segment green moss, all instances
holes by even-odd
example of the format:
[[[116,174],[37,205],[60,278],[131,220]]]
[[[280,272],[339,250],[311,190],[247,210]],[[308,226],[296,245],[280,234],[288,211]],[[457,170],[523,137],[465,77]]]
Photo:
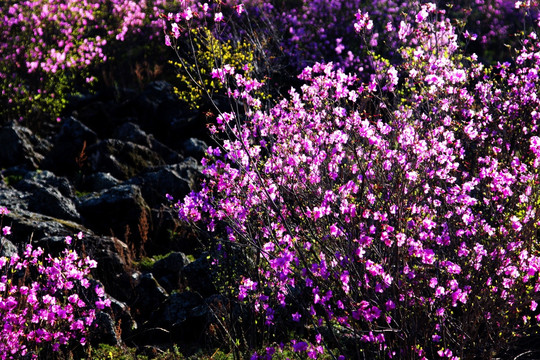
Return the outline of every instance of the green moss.
[[[233,352],[221,348],[215,349],[201,349],[194,354],[187,356],[182,354],[179,348],[175,345],[170,349],[156,356],[152,357],[145,355],[137,354],[135,348],[121,347],[104,344],[100,344],[99,346],[87,348],[86,356],[80,356],[76,359],[87,360],[234,360],[238,359]],[[277,350],[272,358],[277,360],[294,359],[307,359],[307,356],[296,353],[289,347],[280,350],[278,344],[270,344]],[[242,354],[237,354],[247,359],[252,356],[255,350],[248,350]],[[330,354],[325,352],[319,359],[333,359],[334,357]],[[258,354],[266,354],[265,348],[262,348],[257,351]],[[61,360],[73,360],[73,356]],[[332,353],[337,354],[336,350],[332,350]]]
[[[97,348],[90,348],[89,355],[88,359],[99,360],[130,360],[134,359],[141,360],[148,358],[135,355],[135,349],[130,348],[126,348],[116,347],[104,344],[100,344]]]
[[[59,223],[64,226],[69,228],[76,232],[81,231],[86,231],[86,229],[79,224],[76,223],[68,220],[65,220],[57,218],[53,218],[55,222]]]
[[[99,346],[88,349],[88,353],[87,357],[81,357],[80,360],[152,360],[229,360],[227,359],[233,360],[234,358],[232,354],[224,352],[220,349],[213,351],[206,352],[202,351],[188,357],[182,355],[177,346],[173,346],[173,348],[162,353],[154,357],[150,357],[145,355],[136,354],[136,348],[121,347],[104,344],[100,344]]]
[[[3,178],[5,184],[9,186],[13,186],[17,183],[22,180],[23,176],[21,175],[8,175]]]
[[[77,198],[81,198],[85,196],[90,195],[92,192],[81,191],[75,190],[75,195]]]
[[[151,258],[145,257],[144,257],[140,259],[142,260],[136,261],[134,261],[134,265],[140,270],[143,271],[150,271],[152,268],[155,262],[155,260]]]
[[[143,257],[138,261],[134,261],[134,264],[139,270],[144,271],[151,271],[153,267],[156,262],[165,258],[169,256],[172,252],[168,252],[170,253],[157,255],[150,257]]]

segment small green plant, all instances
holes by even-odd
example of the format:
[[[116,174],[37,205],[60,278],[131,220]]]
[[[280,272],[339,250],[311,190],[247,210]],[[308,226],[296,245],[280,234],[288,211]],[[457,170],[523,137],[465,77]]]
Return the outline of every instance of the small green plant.
[[[150,79],[161,72],[157,67],[146,72],[131,65],[134,57],[142,58],[134,52],[147,53],[143,50],[152,46],[148,40],[154,39],[161,34],[161,24],[157,16],[164,9],[175,5],[175,1],[163,0],[139,1],[125,0],[45,0],[31,1],[0,1],[0,15],[3,19],[0,25],[0,89],[0,116],[1,120],[23,120],[30,124],[43,120],[54,119],[58,121],[67,104],[69,96],[94,90],[101,77],[113,73],[117,76],[127,74],[123,70],[131,67],[139,82]],[[116,68],[104,64],[118,64],[119,60],[124,62]],[[124,46],[129,50],[124,52]]]
[[[139,261],[135,261],[134,264],[136,267],[143,271],[151,271],[153,267],[156,262],[165,258],[169,256],[172,252],[168,252],[170,253],[155,255],[151,257],[142,257]]]
[[[88,355],[88,359],[101,360],[131,360],[135,359],[140,360],[147,359],[147,357],[141,357],[136,355],[136,350],[133,348],[125,348],[117,346],[113,346],[105,344],[99,344],[98,346],[89,350]]]
[[[23,176],[21,175],[8,175],[3,178],[4,183],[9,186],[13,186],[17,183],[22,180]]]
[[[199,109],[206,96],[212,98],[218,94],[225,94],[225,87],[216,77],[212,70],[226,66],[236,69],[243,69],[247,78],[253,72],[254,52],[252,46],[246,41],[235,42],[231,40],[223,41],[218,40],[209,28],[189,29],[190,49],[186,52],[186,56],[170,62],[178,71],[179,85],[174,89],[180,100],[186,101],[192,109]],[[180,46],[176,51],[181,51]]]

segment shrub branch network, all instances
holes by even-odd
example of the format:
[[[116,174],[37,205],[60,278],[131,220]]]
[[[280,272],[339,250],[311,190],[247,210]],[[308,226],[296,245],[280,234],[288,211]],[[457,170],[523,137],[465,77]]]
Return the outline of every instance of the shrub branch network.
[[[536,1],[425,2],[421,1],[192,1],[22,1],[0,6],[3,17],[0,68],[2,115],[16,120],[45,114],[53,122],[62,110],[71,79],[82,76],[81,87],[98,80],[95,64],[107,62],[111,47],[138,33],[154,39],[170,52],[170,64],[176,71],[176,95],[205,116],[213,142],[202,161],[202,182],[184,199],[169,199],[183,221],[189,222],[202,238],[208,239],[219,290],[249,313],[244,322],[232,329],[221,323],[234,358],[266,359],[291,357],[317,359],[375,358],[412,359],[488,359],[507,354],[521,337],[538,335],[540,290],[540,258],[538,240],[540,221],[540,80],[539,9]],[[56,259],[29,244],[21,257],[1,258],[0,309],[5,319],[0,348],[3,358],[32,352],[46,341],[56,350],[74,338],[81,343],[97,312],[109,306],[102,288],[88,280],[89,270],[97,264],[69,249]],[[80,287],[93,293],[86,298],[73,290]],[[3,236],[9,236],[10,227],[3,227]]]

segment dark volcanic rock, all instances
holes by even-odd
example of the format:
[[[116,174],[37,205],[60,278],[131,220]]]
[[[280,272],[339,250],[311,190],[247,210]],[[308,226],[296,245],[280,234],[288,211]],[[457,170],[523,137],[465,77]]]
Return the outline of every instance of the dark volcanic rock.
[[[137,322],[133,318],[129,307],[126,303],[119,301],[115,298],[109,297],[111,304],[111,312],[116,324],[117,329],[119,328],[121,331],[121,335],[127,338],[131,337],[133,332],[137,330],[138,326]]]
[[[152,272],[159,284],[165,288],[169,293],[180,288],[181,273],[185,266],[189,264],[189,261],[185,254],[180,252],[173,252],[166,257],[154,263],[152,268]]]
[[[132,259],[133,261],[131,252],[127,244],[114,237],[108,236],[94,236],[85,236],[85,244],[89,249],[89,255],[100,264],[99,271],[106,275],[115,276],[129,269]]]
[[[184,253],[178,252],[172,252],[166,257],[162,259],[155,262],[152,268],[152,272],[158,277],[166,275],[171,274],[179,273],[185,266],[187,266],[190,262]]]
[[[194,261],[184,267],[182,274],[186,278],[188,286],[194,291],[206,297],[216,293],[216,289],[212,280],[212,272],[210,268],[210,261],[208,257],[208,253],[204,253]]]
[[[131,302],[132,304],[132,308],[136,310],[137,315],[143,319],[148,320],[151,315],[155,312],[168,297],[169,295],[165,289],[159,285],[159,284],[151,273],[143,273],[138,280],[139,282],[135,288],[133,293],[134,297]]]
[[[43,238],[58,236],[64,237],[80,231],[86,230],[83,226],[73,220],[79,220],[80,218],[73,202],[70,198],[63,195],[57,188],[36,182],[31,175],[16,183],[17,188],[7,186],[0,182],[0,206],[6,206],[11,213],[4,215],[3,224],[12,227],[12,234],[9,239],[16,243],[26,242],[30,239],[37,241]],[[58,179],[58,184],[62,184],[62,180]],[[29,171],[28,175],[35,173]],[[41,181],[38,175],[37,180]],[[70,192],[66,188],[64,191]]]
[[[63,196],[71,198],[75,197],[75,192],[73,187],[69,181],[66,177],[61,177],[57,176],[51,172],[46,170],[44,171],[33,171],[26,174],[22,180],[24,181],[28,180],[38,184],[45,187],[53,187],[57,189]],[[21,184],[18,184],[17,188],[21,189]]]
[[[50,172],[47,171],[43,172],[32,172],[27,174],[24,178],[15,185],[16,189],[29,193],[28,210],[61,219],[71,220],[76,222],[80,222],[80,216],[73,201],[74,193],[73,188],[66,178],[60,178],[55,176]]]
[[[135,333],[132,337],[132,339],[137,346],[141,346],[142,344],[142,349],[138,355],[146,356],[150,359],[158,358],[156,357],[164,352],[155,347],[147,344],[165,344],[169,345],[171,341],[174,341],[169,330],[159,327],[152,327],[150,328],[146,328],[142,330]]]
[[[183,158],[176,152],[156,139],[154,136],[145,132],[136,124],[129,122],[122,124],[116,131],[115,136],[117,139],[134,143],[147,147],[158,154],[167,164],[172,164],[180,162]]]
[[[117,330],[115,321],[110,314],[103,312],[99,312],[96,316],[95,323],[100,330],[93,334],[92,339],[95,344],[108,344],[114,346],[119,346],[122,342],[120,335]]]
[[[199,114],[190,110],[185,102],[180,101],[174,91],[174,87],[169,83],[165,81],[157,81],[148,85],[142,94],[136,98],[130,105],[139,118],[141,125],[145,131],[153,134],[157,138],[171,146],[181,138],[187,138],[201,135],[206,133],[206,126],[204,122],[200,120]]]
[[[87,166],[87,157],[86,152],[87,148],[97,142],[98,138],[95,132],[73,117],[68,117],[63,120],[61,129],[54,141],[53,147],[51,151],[46,157],[43,163],[43,167],[54,172],[55,174],[64,175],[73,175],[79,171],[84,170]]]
[[[199,139],[195,138],[189,138],[182,143],[182,146],[185,156],[191,156],[197,159],[200,159],[205,156],[208,146],[205,142]]]
[[[146,248],[149,254],[153,255],[166,253],[170,251],[176,251],[194,255],[201,244],[201,239],[194,233],[189,224],[184,222],[179,219],[177,210],[163,203],[161,207],[152,209],[152,220],[154,230],[152,236],[152,241],[147,244]]]
[[[70,199],[62,195],[58,189],[51,187],[40,187],[39,183],[34,183],[35,187],[29,201],[29,210],[38,213],[51,216],[55,218],[63,219],[78,222],[80,221],[80,216],[73,201]]]
[[[131,286],[127,284],[124,294],[118,294],[117,290],[122,290],[120,284],[117,282],[119,274],[130,271],[131,263],[133,261],[131,251],[125,243],[115,237],[103,236],[98,236],[91,234],[87,234],[84,238],[84,244],[89,256],[98,262],[99,266],[95,271],[106,287],[114,292],[114,296],[123,299],[129,296]]]
[[[85,177],[82,182],[81,187],[84,191],[99,192],[111,188],[120,184],[120,181],[114,177],[109,173],[97,172]]]
[[[29,200],[30,195],[24,192],[19,191],[10,186],[7,185],[0,181],[0,206],[6,207],[11,211],[19,209],[24,210],[28,210],[28,206]],[[22,175],[17,175],[19,179],[23,177]],[[9,176],[14,176],[13,174]]]
[[[149,135],[140,128],[137,124],[130,122],[126,122],[120,126],[116,129],[114,138],[124,141],[127,141],[151,148],[152,146],[152,140],[153,136]]]
[[[92,171],[97,172],[107,172],[116,178],[121,180],[125,180],[138,174],[150,167],[161,165],[165,165],[164,161],[158,154],[147,147],[133,143],[114,139],[108,139],[88,148],[88,158]]]
[[[37,152],[34,148],[33,142],[40,142],[45,143],[46,141],[42,139],[35,139],[35,137],[29,129],[20,126],[14,122],[12,122],[0,128],[0,167],[9,167],[19,165],[23,165],[31,169],[37,169],[43,159],[43,155]],[[42,147],[47,148],[47,146]]]
[[[150,209],[142,197],[140,187],[133,185],[120,185],[99,193],[80,198],[79,210],[84,219],[84,223],[91,229],[100,234],[111,234],[124,240],[137,256],[144,254],[144,244],[148,239],[148,235],[151,230],[151,214]]]
[[[0,256],[10,257],[14,255],[18,254],[18,250],[16,246],[10,241],[4,237],[0,237]]]
[[[78,108],[74,113],[78,119],[96,132],[100,138],[108,138],[112,136],[113,128],[126,121],[130,120],[125,118],[128,114],[121,110],[121,105],[115,101],[125,101],[136,95],[130,91],[122,91],[125,89],[115,89],[119,91],[103,91],[93,101],[82,104]]]
[[[66,236],[71,235],[80,231],[88,231],[84,227],[77,223],[70,221],[56,218],[21,209],[15,209],[11,208],[11,213],[4,215],[3,224],[12,227],[12,234],[9,239],[15,243],[26,243],[31,240],[36,241],[43,239],[48,239],[56,237],[63,238]]]
[[[82,256],[89,256],[97,261],[98,267],[92,270],[92,276],[101,282],[112,303],[111,309],[99,314],[97,332],[91,331],[90,340],[120,346],[125,342],[140,348],[157,349],[181,339],[179,343],[198,342],[204,337],[214,302],[203,299],[215,293],[208,254],[201,254],[200,240],[194,232],[178,219],[177,210],[167,204],[166,193],[178,201],[195,188],[202,175],[198,161],[206,151],[206,131],[204,118],[178,99],[170,83],[156,82],[149,85],[140,96],[128,91],[81,98],[71,106],[74,116],[62,119],[46,137],[51,143],[34,135],[30,130],[13,123],[0,128],[0,205],[6,206],[11,212],[2,216],[2,226],[11,226],[12,234],[0,238],[0,255],[9,256],[19,252],[29,242],[41,247],[54,257],[66,248],[65,236],[73,236],[72,248]],[[135,260],[147,254],[148,248],[153,255],[171,253],[153,265],[150,273],[141,273]],[[186,254],[201,256],[191,264]],[[81,240],[74,237],[79,231],[85,235]],[[86,294],[90,304],[95,300]]]
[[[96,321],[97,328],[94,327],[89,334],[90,339],[93,344],[104,343],[115,346],[121,346],[123,343],[121,335],[130,335],[132,329],[136,329],[137,324],[131,315],[128,305],[118,300],[106,293],[106,297],[110,302],[110,308],[106,308],[102,311],[97,312]],[[89,287],[82,291],[84,297],[87,303],[93,304],[99,299],[94,290],[98,286],[107,290],[101,282],[91,279]]]
[[[175,199],[181,199],[193,189],[197,180],[200,176],[201,167],[194,158],[188,158],[181,163],[173,165],[167,165],[150,169],[146,172],[127,181],[127,183],[139,185],[142,190],[143,196],[148,203],[153,207],[158,207],[167,201],[165,195],[169,194]]]
[[[174,293],[170,295],[156,316],[156,319],[161,323],[162,327],[168,328],[174,331],[175,336],[183,341],[187,341],[196,342],[200,339],[206,326],[206,320],[209,308],[205,303],[203,298],[197,293],[189,291],[179,293]]]

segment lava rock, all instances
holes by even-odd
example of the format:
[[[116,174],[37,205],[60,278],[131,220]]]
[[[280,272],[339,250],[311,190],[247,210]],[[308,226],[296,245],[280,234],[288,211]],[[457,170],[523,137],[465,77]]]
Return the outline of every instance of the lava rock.
[[[148,239],[148,235],[152,229],[150,209],[142,196],[140,187],[135,185],[120,185],[99,193],[87,195],[80,199],[79,210],[84,219],[83,223],[91,229],[100,234],[111,234],[124,240],[137,256],[144,254],[144,244]]]
[[[106,344],[114,346],[120,346],[122,343],[121,337],[116,328],[117,325],[111,315],[105,312],[100,312],[96,314],[95,324],[96,324],[98,330],[94,330],[92,333],[92,342],[95,344]]]
[[[205,303],[203,298],[197,293],[189,291],[179,293],[174,293],[170,295],[158,313],[156,317],[160,321],[162,326],[172,330],[177,338],[181,338],[185,340],[197,341],[201,336],[204,330],[209,309]]]
[[[9,258],[17,254],[18,254],[18,250],[16,246],[10,241],[4,237],[0,237],[0,256],[4,256]]]
[[[125,180],[138,174],[150,167],[161,165],[165,165],[164,161],[158,154],[147,147],[133,143],[114,139],[108,139],[99,142],[88,149],[88,156],[91,168],[93,172],[108,172],[113,176],[121,180]]]
[[[185,156],[191,156],[199,160],[205,156],[208,146],[204,141],[196,138],[189,138],[182,143],[182,147]]]
[[[11,210],[9,214],[4,215],[3,224],[11,227],[12,233],[9,238],[14,244],[25,243],[32,241],[38,242],[44,239],[49,239],[57,237],[64,238],[80,231],[84,232],[88,230],[79,224],[72,221],[57,218],[17,208],[7,208]]]
[[[25,192],[30,193],[28,204],[28,210],[57,218],[79,222],[80,220],[80,215],[72,198],[74,194],[73,189],[67,179],[56,178],[50,171],[45,174],[35,173],[30,173],[21,181],[16,184],[14,188]]]
[[[162,287],[159,284],[151,273],[144,273],[140,276],[138,285],[134,288],[134,297],[131,301],[132,307],[140,318],[147,320],[155,316],[154,312],[158,310],[159,308],[169,296],[166,290]]]
[[[189,265],[189,260],[185,254],[180,252],[173,252],[166,257],[155,262],[152,268],[152,272],[158,281],[160,285],[164,287],[169,292],[179,289],[180,285],[181,273],[185,266]]]
[[[195,186],[197,180],[200,176],[201,172],[201,167],[194,158],[188,158],[179,164],[151,168],[146,172],[127,181],[126,183],[139,185],[141,187],[143,196],[150,206],[154,208],[158,207],[167,201],[165,195],[168,194],[176,199],[181,199],[189,193]]]
[[[133,260],[131,251],[127,244],[114,237],[104,236],[98,236],[91,234],[85,234],[84,241],[86,251],[90,257],[97,261],[99,267],[94,271],[108,289],[109,288],[115,292],[114,297],[125,299],[130,297],[131,285],[127,283],[124,293],[118,294],[117,290],[122,290],[122,288],[118,283],[118,274],[122,274],[130,271],[130,265]]]
[[[62,195],[70,198],[74,198],[75,194],[74,188],[68,179],[65,177],[56,176],[55,174],[49,171],[45,170],[40,170],[38,171],[33,171],[28,173],[24,176],[23,180],[28,180],[38,184],[45,187],[53,187],[60,191]],[[20,183],[17,188],[22,190]]]
[[[120,181],[114,177],[109,173],[100,172],[96,172],[89,175],[84,178],[81,185],[81,189],[92,192],[99,192],[116,186],[120,184]]]
[[[200,120],[200,114],[189,109],[186,103],[178,99],[171,84],[165,81],[156,81],[149,84],[145,89],[141,95],[134,99],[130,106],[139,118],[142,128],[146,131],[153,134],[157,139],[174,148],[174,143],[178,144],[180,138],[186,138],[206,133],[206,126],[204,122]]]
[[[24,127],[20,126],[14,122],[11,122],[0,128],[0,145],[0,167],[9,167],[19,165],[23,165],[31,169],[37,169],[44,157],[34,149],[32,142],[34,136],[30,130]]]
[[[47,155],[43,163],[43,168],[50,170],[58,175],[74,175],[88,167],[87,160],[87,156],[86,152],[88,147],[96,143],[98,138],[96,133],[74,117],[67,117],[62,122],[62,126],[58,134],[55,138],[52,150]]]
[[[206,297],[216,293],[216,289],[212,280],[212,272],[210,265],[209,254],[205,252],[194,261],[184,267],[182,274],[186,278],[188,286],[194,291]]]
[[[178,163],[184,159],[178,153],[159,141],[152,135],[145,132],[136,124],[128,122],[121,125],[115,132],[115,138],[123,141],[127,141],[147,147],[158,154],[168,164]]]
[[[22,210],[28,210],[28,205],[30,198],[30,194],[20,191],[16,189],[11,186],[7,185],[2,181],[0,184],[0,206],[6,207],[11,211],[19,209]],[[7,176],[15,177],[20,180],[24,176],[20,175],[13,175],[11,174]],[[25,175],[27,172],[24,172]]]

